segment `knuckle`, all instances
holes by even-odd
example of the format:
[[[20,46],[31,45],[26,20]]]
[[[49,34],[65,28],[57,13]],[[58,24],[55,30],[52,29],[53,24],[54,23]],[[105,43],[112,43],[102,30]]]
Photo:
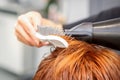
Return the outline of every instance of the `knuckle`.
[[[18,17],[18,22],[24,19],[25,17],[26,16],[22,15]]]
[[[33,46],[35,45],[35,42],[31,39],[27,39],[27,42]]]
[[[41,17],[41,14],[35,11],[31,11],[27,13],[30,15],[37,16],[37,17]]]

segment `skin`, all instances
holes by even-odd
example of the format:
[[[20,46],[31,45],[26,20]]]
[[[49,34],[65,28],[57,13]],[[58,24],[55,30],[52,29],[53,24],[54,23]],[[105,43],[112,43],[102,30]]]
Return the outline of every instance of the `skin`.
[[[57,24],[47,19],[43,18],[42,17],[40,13],[33,11],[26,13],[19,16],[16,23],[15,28],[15,34],[18,40],[23,43],[30,46],[41,47],[49,44],[49,42],[40,42],[40,40],[36,37],[35,36],[35,32],[37,32],[38,31],[37,26],[37,25],[46,26],[48,25],[53,27],[57,27],[61,29],[62,29],[62,25],[61,24]]]

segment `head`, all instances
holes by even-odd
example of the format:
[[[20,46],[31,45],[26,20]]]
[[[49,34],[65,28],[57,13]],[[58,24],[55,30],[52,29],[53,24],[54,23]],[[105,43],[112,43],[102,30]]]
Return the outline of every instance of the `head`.
[[[69,45],[69,47],[64,49],[60,48],[56,48],[56,50],[54,51],[40,63],[39,67],[34,77],[34,80],[119,80],[120,78],[120,55],[107,48],[96,45],[86,43],[86,42],[76,40],[72,40],[68,38],[64,38],[68,41]]]

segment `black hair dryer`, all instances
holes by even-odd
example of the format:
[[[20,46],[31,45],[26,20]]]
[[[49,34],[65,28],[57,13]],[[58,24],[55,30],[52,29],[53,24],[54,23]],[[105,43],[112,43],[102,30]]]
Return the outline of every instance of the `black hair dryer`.
[[[70,35],[76,38],[76,39],[83,40],[88,42],[93,43],[104,46],[108,47],[113,49],[120,50],[120,18],[114,18],[116,19],[112,19],[108,20],[99,22],[91,23],[87,22],[89,23],[83,23],[72,28],[68,30],[65,30],[65,34]]]

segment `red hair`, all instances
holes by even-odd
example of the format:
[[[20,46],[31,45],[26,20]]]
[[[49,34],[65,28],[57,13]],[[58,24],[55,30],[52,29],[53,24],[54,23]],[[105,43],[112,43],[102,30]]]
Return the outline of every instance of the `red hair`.
[[[37,71],[34,77],[34,80],[120,80],[120,55],[116,53],[109,49],[96,45],[86,43],[86,42],[74,40],[66,39],[69,43],[69,47],[64,49],[60,48],[55,48],[57,49],[53,52],[41,62]]]

